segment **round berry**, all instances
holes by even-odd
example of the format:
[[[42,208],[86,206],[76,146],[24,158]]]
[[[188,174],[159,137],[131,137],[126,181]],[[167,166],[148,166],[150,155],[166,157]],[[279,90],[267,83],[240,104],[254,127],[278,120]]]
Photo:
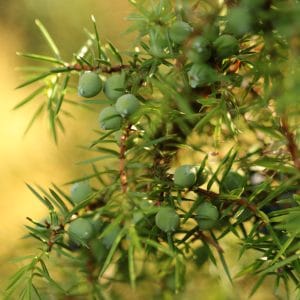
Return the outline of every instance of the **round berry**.
[[[71,199],[74,204],[77,204],[87,199],[93,192],[92,188],[90,186],[88,181],[82,181],[74,183],[71,187]]]
[[[179,217],[176,212],[174,208],[170,207],[162,207],[158,212],[155,217],[155,222],[157,227],[159,227],[162,231],[166,232],[170,232],[175,231],[179,224]]]
[[[121,128],[122,124],[122,118],[119,114],[114,106],[110,106],[105,108],[100,112],[99,117],[99,123],[101,128],[105,130],[118,130]]]
[[[196,183],[197,177],[197,171],[198,171],[197,167],[196,167],[192,165],[182,165],[175,170],[174,177],[174,183],[179,186],[184,188],[188,188],[192,186]]]
[[[89,71],[83,73],[80,77],[78,85],[78,92],[80,96],[87,98],[93,97],[97,95],[102,89],[102,81],[100,78],[97,73]]]
[[[169,34],[171,39],[172,40],[176,43],[179,44],[186,40],[186,39],[190,34],[193,30],[193,29],[188,23],[181,21],[177,21],[173,23],[169,30]]]
[[[217,56],[222,59],[234,55],[238,54],[239,50],[239,43],[237,39],[233,36],[232,35],[224,34],[219,37],[214,41],[213,45],[215,49]]]
[[[233,190],[242,189],[246,184],[246,178],[238,173],[236,172],[230,171],[222,181],[220,185],[220,189],[222,192],[229,193],[233,191]]]
[[[190,70],[188,72],[189,83],[192,88],[201,87],[209,85],[217,81],[217,74],[215,70],[211,67],[209,65],[203,64],[194,64]]]
[[[88,241],[92,236],[94,232],[94,230],[93,226],[89,220],[82,218],[78,218],[71,222],[71,223],[68,231],[70,239],[75,242],[79,242],[79,245],[82,241],[84,242]]]
[[[116,106],[116,109],[119,114],[124,117],[127,117],[133,114],[139,109],[140,105],[140,103],[138,99],[132,94],[128,94],[124,95],[119,98],[118,99],[115,106]]]
[[[124,94],[125,90],[125,74],[123,73],[119,74],[115,74],[108,78],[104,84],[104,93],[108,99],[116,101],[114,100],[116,100]]]
[[[216,224],[219,217],[219,213],[217,207],[208,202],[204,202],[198,206],[195,211],[196,218],[198,225],[201,230],[205,230],[213,228]]]
[[[200,36],[200,37],[195,38],[187,55],[188,55],[188,57],[192,62],[197,63],[206,62],[210,58],[212,53],[210,41],[204,37]]]
[[[227,29],[231,32],[237,36],[241,36],[251,30],[252,22],[252,17],[249,10],[247,8],[243,7],[236,7],[232,9],[231,10],[227,17],[228,20]]]

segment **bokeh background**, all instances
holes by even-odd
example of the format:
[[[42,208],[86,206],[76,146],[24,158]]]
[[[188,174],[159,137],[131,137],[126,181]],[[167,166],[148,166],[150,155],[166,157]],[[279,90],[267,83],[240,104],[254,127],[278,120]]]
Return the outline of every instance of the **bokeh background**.
[[[30,245],[25,246],[27,242],[21,239],[25,232],[26,217],[30,216],[36,219],[42,218],[45,212],[44,208],[34,197],[24,184],[38,184],[45,188],[53,182],[59,185],[81,176],[84,170],[75,163],[87,156],[86,152],[78,146],[92,140],[92,129],[97,129],[97,111],[91,112],[78,108],[72,110],[74,119],[65,119],[66,135],[60,135],[58,147],[54,144],[49,133],[47,119],[42,118],[36,123],[25,137],[23,133],[36,107],[37,102],[43,99],[37,99],[20,110],[12,111],[13,107],[30,93],[30,87],[18,90],[15,89],[25,78],[21,69],[33,62],[16,55],[17,51],[42,54],[47,55],[51,54],[35,23],[35,19],[40,19],[50,32],[66,60],[70,60],[72,56],[86,40],[85,28],[92,30],[91,13],[96,16],[103,40],[108,39],[114,42],[120,49],[124,49],[129,42],[130,36],[123,34],[128,22],[124,19],[131,9],[127,1],[59,0],[16,0],[8,1],[0,0],[0,41],[1,47],[0,66],[0,156],[1,160],[0,175],[0,218],[1,222],[0,231],[0,290],[4,286],[10,273],[15,270],[17,265],[10,263],[9,259],[27,253],[34,253],[34,248],[30,249]],[[94,124],[87,120],[95,120]]]
[[[40,220],[45,212],[43,207],[26,188],[25,183],[38,184],[44,187],[49,186],[52,182],[61,185],[70,180],[79,177],[85,170],[75,163],[85,158],[89,154],[78,146],[92,140],[92,129],[97,128],[97,109],[93,112],[80,109],[73,109],[74,119],[66,120],[65,125],[67,130],[65,135],[60,137],[58,147],[54,144],[50,137],[46,118],[40,120],[24,138],[23,133],[35,108],[34,104],[30,104],[19,111],[12,111],[13,106],[28,95],[30,88],[16,90],[15,87],[22,82],[24,74],[19,70],[31,62],[17,56],[15,51],[50,54],[49,49],[40,34],[34,22],[36,18],[40,19],[46,26],[52,35],[66,60],[70,59],[75,51],[82,45],[86,38],[83,28],[93,29],[89,18],[91,14],[95,14],[103,40],[109,39],[121,50],[132,44],[133,36],[123,34],[129,23],[126,18],[132,9],[126,0],[12,0],[8,1],[0,0],[0,42],[1,46],[0,65],[0,155],[1,161],[0,184],[0,221],[0,291],[3,290],[9,276],[18,268],[19,264],[11,262],[11,259],[20,255],[32,254],[36,251],[30,242],[20,239],[25,232],[24,226],[27,215]],[[254,281],[253,277],[239,282],[234,290],[225,279],[223,271],[208,266],[202,275],[193,276],[193,281],[188,276],[188,285],[185,293],[176,298],[181,299],[210,299],[214,300],[231,299],[245,299]],[[237,260],[238,248],[234,241],[228,241],[225,250],[230,253],[230,260],[234,271],[238,270],[239,264]],[[276,299],[272,296],[268,282],[252,299],[261,300]],[[132,299],[145,299],[145,290],[132,295],[128,288],[123,287],[123,293]]]

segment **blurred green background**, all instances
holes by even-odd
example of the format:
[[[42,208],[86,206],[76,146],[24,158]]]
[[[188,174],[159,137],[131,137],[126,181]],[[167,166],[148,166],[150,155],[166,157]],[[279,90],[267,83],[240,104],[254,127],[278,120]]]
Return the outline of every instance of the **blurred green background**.
[[[131,8],[126,0],[97,1],[91,0],[16,0],[6,1],[0,0],[0,33],[2,54],[0,58],[0,80],[1,84],[0,95],[0,131],[1,141],[0,154],[1,158],[0,189],[1,193],[0,204],[0,217],[1,221],[0,232],[0,291],[4,287],[10,274],[18,268],[19,264],[9,262],[11,258],[21,255],[32,254],[35,250],[28,241],[20,240],[25,231],[23,226],[26,222],[27,215],[39,220],[43,217],[44,209],[25,186],[25,182],[32,184],[37,183],[45,188],[53,182],[59,185],[80,176],[84,170],[75,163],[89,155],[77,146],[91,140],[93,135],[91,129],[97,128],[97,111],[93,112],[78,109],[74,109],[73,113],[76,119],[65,120],[67,132],[64,137],[60,136],[59,147],[55,146],[50,137],[46,119],[39,120],[27,136],[23,138],[23,132],[35,108],[34,104],[30,104],[19,111],[12,111],[13,106],[28,95],[29,89],[14,90],[24,80],[24,74],[17,69],[32,62],[16,56],[16,51],[46,54],[51,54],[33,21],[37,18],[40,19],[52,35],[66,60],[70,60],[73,53],[82,45],[86,38],[83,28],[92,29],[90,15],[95,14],[103,40],[108,39],[114,43],[121,50],[132,44],[133,36],[123,34],[129,23],[125,17],[130,13]],[[200,271],[191,270],[191,276],[187,278],[188,284],[185,293],[175,299],[212,299],[216,300],[229,299],[246,299],[250,289],[255,281],[251,278],[237,282],[235,289],[227,282],[223,271],[208,265],[200,276]],[[234,274],[240,269],[237,262],[238,248],[234,241],[229,241],[224,247],[228,254]],[[145,299],[147,290],[145,287],[134,295],[124,285],[121,289],[126,299]],[[276,299],[271,293],[270,285],[266,283],[252,299]]]

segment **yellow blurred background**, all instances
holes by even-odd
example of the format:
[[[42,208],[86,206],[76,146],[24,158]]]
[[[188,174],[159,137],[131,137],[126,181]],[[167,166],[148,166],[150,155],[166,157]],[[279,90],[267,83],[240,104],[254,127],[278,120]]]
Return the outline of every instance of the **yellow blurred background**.
[[[126,1],[62,0],[14,0],[10,1],[0,1],[0,40],[1,47],[0,66],[0,136],[1,140],[0,149],[1,164],[0,181],[0,218],[1,222],[0,231],[0,287],[3,287],[10,273],[17,267],[9,262],[9,258],[27,253],[33,253],[35,249],[25,249],[24,242],[21,238],[25,232],[24,225],[28,216],[38,219],[42,218],[45,211],[44,207],[38,202],[24,184],[38,184],[46,188],[53,182],[60,185],[83,174],[83,169],[75,163],[88,154],[77,146],[86,143],[92,139],[92,129],[97,129],[97,112],[91,112],[78,108],[71,110],[76,119],[65,120],[66,134],[59,137],[59,146],[55,145],[51,139],[46,118],[39,119],[26,136],[22,135],[40,99],[35,100],[19,110],[13,111],[13,107],[30,93],[30,88],[15,89],[24,79],[24,74],[17,69],[31,64],[32,62],[16,55],[17,51],[50,55],[51,53],[35,24],[35,19],[40,19],[52,35],[66,60],[70,60],[73,53],[77,51],[86,38],[83,28],[92,29],[90,18],[91,14],[95,14],[103,39],[111,39],[121,50],[128,43],[129,37],[122,34],[128,23],[125,19],[131,9]],[[96,123],[87,122],[94,118]]]
[[[28,65],[32,62],[16,56],[16,51],[38,53],[47,55],[51,53],[35,25],[34,19],[40,19],[52,35],[66,60],[70,60],[73,54],[82,44],[86,38],[83,27],[92,29],[90,18],[91,13],[95,15],[103,39],[107,38],[122,50],[132,43],[132,37],[122,34],[129,24],[125,19],[131,10],[127,0],[12,0],[8,1],[0,0],[0,38],[1,42],[0,71],[0,136],[1,140],[0,155],[1,161],[0,184],[0,218],[1,222],[0,231],[0,292],[5,285],[10,274],[17,269],[18,264],[11,263],[10,259],[20,255],[33,254],[35,250],[26,244],[21,238],[25,232],[24,225],[28,216],[38,219],[42,218],[45,211],[43,206],[39,203],[25,186],[25,182],[31,184],[38,184],[46,188],[53,182],[60,185],[81,175],[84,169],[75,163],[87,157],[87,153],[76,146],[87,143],[93,138],[92,130],[97,128],[97,111],[91,112],[76,108],[72,111],[76,119],[65,120],[66,132],[64,136],[60,135],[58,147],[53,142],[50,137],[46,118],[39,119],[24,139],[23,133],[36,107],[34,103],[30,103],[20,110],[12,112],[12,108],[29,94],[30,88],[18,90],[14,88],[24,80],[24,74],[16,69]],[[186,295],[176,299],[234,300],[245,299],[254,281],[241,281],[237,293],[232,293],[232,288],[225,280],[222,284],[217,277],[225,277],[222,270],[208,269],[204,275],[196,278],[188,285]],[[275,299],[269,289],[260,291],[253,299],[258,300],[262,299],[267,300]],[[237,245],[230,241],[225,246],[225,250],[238,252]],[[234,272],[238,272],[238,265],[233,265]],[[212,276],[211,280],[207,277],[208,273]],[[133,295],[126,289],[127,295]],[[133,299],[144,299],[137,296]],[[243,293],[244,287],[248,291]],[[94,119],[94,123],[89,122]]]

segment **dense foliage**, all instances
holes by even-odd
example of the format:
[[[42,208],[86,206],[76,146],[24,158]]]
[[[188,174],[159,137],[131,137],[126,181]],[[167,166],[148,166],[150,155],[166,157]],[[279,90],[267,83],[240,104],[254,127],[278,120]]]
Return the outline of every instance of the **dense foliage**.
[[[260,0],[223,1],[131,1],[135,11],[128,17],[132,22],[129,32],[138,32],[133,48],[120,53],[110,42],[101,41],[93,16],[94,32],[87,32],[88,39],[69,63],[63,60],[57,47],[44,26],[37,20],[37,24],[54,55],[20,54],[41,63],[42,68],[50,64],[47,70],[32,77],[18,87],[35,86],[35,90],[14,108],[19,108],[36,99],[40,101],[27,129],[44,113],[48,116],[53,140],[58,142],[58,130],[64,131],[63,118],[69,116],[68,105],[96,106],[104,105],[99,113],[97,136],[86,148],[99,154],[81,162],[91,166],[90,173],[84,177],[72,180],[70,193],[55,185],[46,190],[40,187],[27,186],[49,210],[49,215],[42,222],[28,218],[28,237],[37,239],[40,244],[37,254],[23,259],[28,262],[12,277],[6,292],[7,299],[11,299],[16,291],[20,292],[18,299],[50,299],[50,294],[81,296],[85,299],[107,299],[109,292],[108,287],[116,280],[130,283],[133,288],[143,281],[154,281],[162,287],[161,293],[168,290],[178,293],[183,290],[188,276],[185,272],[188,264],[202,266],[208,261],[223,269],[232,282],[231,266],[227,264],[222,244],[224,237],[233,236],[239,240],[240,250],[236,257],[242,257],[252,250],[257,252],[250,264],[242,267],[236,277],[254,274],[258,280],[252,289],[253,294],[268,276],[274,278],[274,292],[283,286],[287,293],[300,285],[300,187],[299,122],[300,102],[299,98],[300,6],[298,1]],[[47,263],[51,257],[60,268],[65,265],[65,275],[58,280],[48,270]],[[41,68],[35,65],[28,70],[37,73]],[[76,90],[79,96],[76,100],[71,100]],[[41,278],[48,282],[46,288]]]

